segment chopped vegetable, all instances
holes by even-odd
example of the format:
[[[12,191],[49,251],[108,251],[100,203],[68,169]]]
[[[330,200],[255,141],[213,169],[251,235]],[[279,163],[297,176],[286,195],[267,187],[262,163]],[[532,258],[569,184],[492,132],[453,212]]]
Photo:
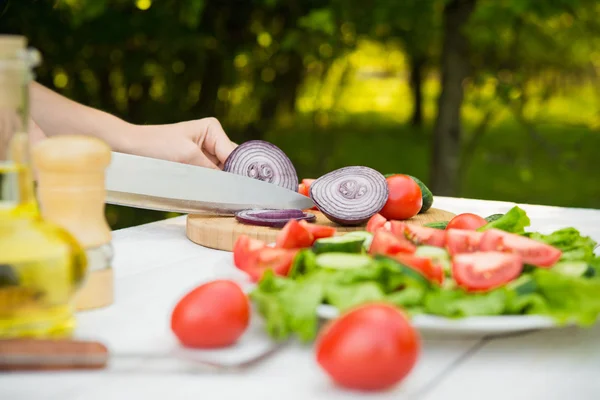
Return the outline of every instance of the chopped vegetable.
[[[364,238],[354,237],[345,235],[343,236],[339,236],[319,239],[315,241],[312,248],[315,254],[319,254],[329,252],[358,253],[362,253],[363,249]]]
[[[513,234],[497,229],[490,229],[485,231],[481,239],[480,248],[483,251],[501,251],[519,254],[522,258],[524,263],[541,267],[550,267],[556,263],[560,258],[562,253],[559,249],[544,243],[519,235]]]
[[[366,228],[367,231],[373,234],[379,229],[385,227],[386,223],[388,223],[387,219],[380,214],[374,214],[368,221]]]
[[[374,255],[377,254],[388,255],[390,256],[399,253],[414,253],[416,250],[416,246],[402,236],[397,236],[390,232],[383,230],[379,230],[374,235],[369,251],[369,253]]]
[[[336,235],[336,228],[328,226],[318,225],[309,223],[305,220],[300,220],[299,223],[311,233],[315,239],[327,238]]]
[[[319,209],[328,219],[341,225],[360,225],[364,223],[381,210],[388,198],[388,188],[385,178],[377,171],[367,167],[351,166],[338,169],[322,176],[313,182],[310,188],[310,196]]]
[[[443,284],[445,275],[442,265],[427,257],[421,257],[409,254],[401,253],[397,253],[392,257],[397,261],[404,265],[417,271],[431,281],[440,285]]]
[[[297,220],[291,219],[277,235],[276,240],[276,247],[286,249],[298,249],[311,247],[315,239],[314,236],[306,226],[301,224]]]
[[[454,256],[452,266],[452,275],[458,285],[469,291],[488,291],[503,285],[518,277],[523,268],[523,259],[517,254],[513,254],[489,251],[491,252],[483,252],[465,253]]]
[[[236,220],[242,223],[252,225],[272,227],[282,227],[292,219],[297,220],[311,221],[311,222],[316,220],[316,216],[311,213],[306,213],[301,210],[294,209],[284,210],[264,210],[260,209],[258,210],[245,210],[237,212],[235,215]]]
[[[392,221],[392,232],[397,236],[404,236],[417,245],[427,245],[441,247],[445,247],[446,237],[446,233],[440,230],[397,221]]]
[[[294,191],[298,191],[298,177],[295,169],[292,163],[283,151],[273,144],[260,140],[252,140],[241,144],[232,151],[226,160],[223,169],[223,171],[245,176],[274,184]]]
[[[451,255],[454,255],[462,253],[471,253],[479,250],[481,238],[483,237],[483,233],[474,231],[454,229],[451,229],[446,232],[446,247]]]

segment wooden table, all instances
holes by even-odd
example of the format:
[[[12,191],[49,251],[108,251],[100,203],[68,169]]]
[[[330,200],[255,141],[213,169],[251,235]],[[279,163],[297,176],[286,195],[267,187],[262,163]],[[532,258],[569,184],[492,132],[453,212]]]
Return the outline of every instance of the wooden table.
[[[169,330],[170,311],[181,295],[202,282],[221,277],[242,279],[238,272],[225,264],[231,253],[212,250],[193,244],[185,237],[185,216],[114,232],[116,289],[116,304],[105,309],[79,313],[77,337],[104,341],[113,353],[111,364],[106,370],[94,372],[68,372],[0,375],[0,400],[39,399],[67,400],[122,399],[262,399],[357,399],[361,398],[441,400],[454,399],[550,400],[557,399],[583,400],[600,398],[600,326],[587,330],[564,328],[493,339],[482,337],[460,338],[424,338],[423,352],[416,367],[408,378],[391,392],[369,395],[347,392],[334,387],[316,365],[311,347],[292,343],[251,369],[235,373],[211,373],[182,360],[156,357],[177,350],[177,344]],[[600,210],[591,210],[522,205],[532,220],[531,229],[547,232],[566,226],[573,226],[600,242]],[[273,345],[262,332],[259,318],[255,318],[251,328],[235,348],[205,353],[205,358],[226,362],[250,357]],[[435,206],[455,213],[474,212],[483,215],[507,211],[514,204],[508,203],[436,197]]]

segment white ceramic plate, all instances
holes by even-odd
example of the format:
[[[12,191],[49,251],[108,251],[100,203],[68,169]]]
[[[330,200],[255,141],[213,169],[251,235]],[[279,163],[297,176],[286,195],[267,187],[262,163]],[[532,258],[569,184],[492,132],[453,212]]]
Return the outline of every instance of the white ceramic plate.
[[[490,316],[470,317],[458,319],[451,319],[443,317],[431,315],[420,315],[414,317],[412,320],[414,326],[421,331],[428,333],[441,334],[463,335],[467,336],[474,335],[478,336],[487,335],[501,335],[541,329],[555,328],[557,325],[554,320],[548,317],[531,315],[517,316]],[[329,305],[320,305],[317,310],[318,316],[323,319],[330,320],[336,318],[339,314],[338,310],[334,307]]]

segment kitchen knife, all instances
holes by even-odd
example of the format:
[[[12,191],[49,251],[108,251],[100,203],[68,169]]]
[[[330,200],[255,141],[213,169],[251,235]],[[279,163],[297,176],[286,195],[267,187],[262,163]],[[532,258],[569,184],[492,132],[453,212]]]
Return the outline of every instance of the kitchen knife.
[[[207,213],[221,215],[231,215],[240,210],[256,208],[287,209],[308,209],[314,206],[313,201],[308,197],[276,185],[251,178],[218,170],[146,157],[113,152],[111,162],[106,171],[105,181],[107,194],[106,203],[153,210],[186,213]]]

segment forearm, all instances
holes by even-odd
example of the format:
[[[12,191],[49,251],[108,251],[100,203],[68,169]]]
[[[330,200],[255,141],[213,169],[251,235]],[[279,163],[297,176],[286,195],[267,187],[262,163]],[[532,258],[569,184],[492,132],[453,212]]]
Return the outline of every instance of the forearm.
[[[32,82],[30,92],[31,116],[35,122],[48,137],[65,134],[76,134],[93,136],[105,141],[114,151],[130,153],[133,147],[134,126],[108,113],[88,107],[68,99],[35,82]]]

